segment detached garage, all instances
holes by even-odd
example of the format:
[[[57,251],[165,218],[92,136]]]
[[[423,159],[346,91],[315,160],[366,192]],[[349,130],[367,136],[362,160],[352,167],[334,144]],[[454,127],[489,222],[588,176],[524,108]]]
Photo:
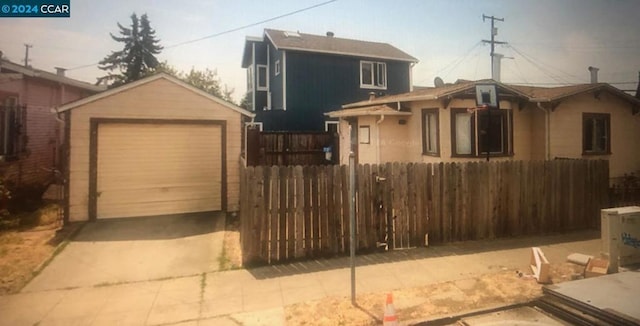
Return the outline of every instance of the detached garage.
[[[239,177],[242,125],[245,117],[254,117],[252,113],[200,90],[166,74],[159,74],[59,107],[58,112],[64,114],[66,125],[67,163],[66,171],[67,176],[65,221],[74,221],[161,215],[209,211],[234,211],[238,209],[239,191]]]

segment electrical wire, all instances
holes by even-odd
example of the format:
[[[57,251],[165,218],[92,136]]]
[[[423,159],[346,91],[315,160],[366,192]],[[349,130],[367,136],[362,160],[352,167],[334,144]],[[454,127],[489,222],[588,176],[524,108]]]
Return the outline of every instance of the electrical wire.
[[[571,84],[571,82],[558,75],[555,75],[552,71],[548,70],[540,64],[536,62],[537,61],[523,53],[516,48],[510,45],[508,46],[512,49],[528,62],[529,62],[549,77],[561,84]]]
[[[446,77],[453,71],[464,61],[465,61],[471,52],[479,48],[479,47],[482,43],[482,41],[478,41],[475,45],[470,48],[463,56],[456,59],[447,65],[443,68],[437,71],[436,74],[440,74],[441,72],[448,71],[443,77],[444,78]]]
[[[227,34],[272,21],[293,15],[316,8],[330,4],[339,0],[330,0],[300,9],[283,14],[260,21],[238,27],[205,36],[190,40],[185,41],[164,47],[164,49],[169,49],[178,47],[184,45],[193,43]],[[91,64],[87,64],[67,69],[67,71],[85,68],[98,65],[100,63],[93,63]]]

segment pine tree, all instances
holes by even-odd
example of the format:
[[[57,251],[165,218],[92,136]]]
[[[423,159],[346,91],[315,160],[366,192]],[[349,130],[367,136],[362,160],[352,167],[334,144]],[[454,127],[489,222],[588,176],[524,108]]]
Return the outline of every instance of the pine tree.
[[[118,42],[124,43],[124,48],[119,51],[113,51],[100,62],[99,68],[108,72],[107,76],[99,78],[99,82],[106,80],[106,81],[111,82],[111,86],[116,86],[137,80],[145,76],[152,71],[158,66],[159,62],[155,56],[160,53],[163,47],[159,45],[159,41],[156,37],[155,30],[151,28],[150,23],[146,14],[143,14],[139,20],[137,16],[134,12],[131,16],[132,22],[130,28],[125,27],[118,23],[120,36],[111,35],[112,39]]]

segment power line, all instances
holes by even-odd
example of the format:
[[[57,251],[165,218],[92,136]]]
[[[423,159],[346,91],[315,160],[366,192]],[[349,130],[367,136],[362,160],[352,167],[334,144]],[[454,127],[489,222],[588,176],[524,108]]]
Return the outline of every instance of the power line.
[[[196,42],[230,33],[269,22],[292,15],[312,9],[332,3],[338,0],[330,0],[315,5],[290,12],[274,17],[264,20],[246,25],[228,30],[187,41],[182,42],[172,45],[165,47],[166,49],[173,48],[179,46]]]
[[[542,72],[559,83],[564,84],[571,84],[571,82],[558,75],[556,75],[551,71],[542,66],[542,63],[537,63],[535,59],[532,58],[520,51],[516,48],[510,45],[509,47],[515,51],[517,53],[523,58],[539,69]],[[561,70],[557,69],[555,69],[559,71]]]
[[[457,68],[460,64],[461,63],[467,59],[472,52],[473,51],[477,49],[482,43],[483,42],[479,41],[478,42],[468,49],[466,53],[461,57],[459,57],[455,59],[448,64],[443,68],[437,71],[436,74],[447,71],[447,73],[442,77],[444,78],[448,76],[451,72]]]
[[[286,17],[302,12],[310,10],[319,7],[327,5],[334,2],[339,0],[330,0],[324,2],[300,9],[283,14],[273,17],[257,22],[234,28],[205,36],[199,38],[186,41],[167,46],[163,48],[168,49],[173,48],[188,44],[193,43],[207,39],[213,38],[241,30]],[[72,70],[84,68],[94,66],[100,63],[93,63],[79,66],[67,69],[68,70]]]

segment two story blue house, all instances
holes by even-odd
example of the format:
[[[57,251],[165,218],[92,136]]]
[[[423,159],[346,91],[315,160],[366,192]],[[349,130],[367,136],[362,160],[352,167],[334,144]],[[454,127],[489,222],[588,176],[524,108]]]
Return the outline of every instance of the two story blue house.
[[[255,121],[263,124],[263,131],[331,131],[336,130],[337,121],[331,121],[323,113],[340,109],[341,105],[367,99],[373,91],[377,96],[403,93],[411,91],[411,69],[419,60],[389,44],[340,38],[329,32],[324,36],[269,29],[265,29],[263,37],[247,37],[242,60],[242,67],[247,69],[247,89],[252,109],[256,114]]]

